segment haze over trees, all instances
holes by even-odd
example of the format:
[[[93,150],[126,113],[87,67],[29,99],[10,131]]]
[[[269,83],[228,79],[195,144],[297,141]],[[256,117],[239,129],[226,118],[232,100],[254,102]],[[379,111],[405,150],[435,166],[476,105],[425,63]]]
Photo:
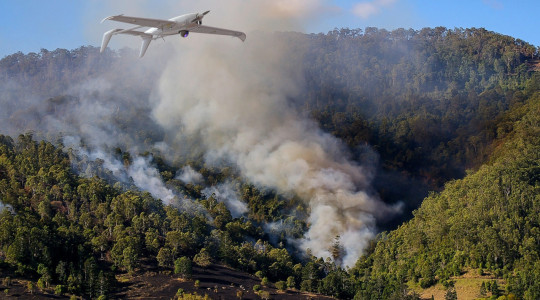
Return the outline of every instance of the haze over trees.
[[[70,89],[100,74],[120,76],[108,71],[120,65],[126,68],[136,53],[126,50],[99,55],[97,47],[82,47],[71,51],[60,49],[27,54],[17,53],[0,59],[1,103],[0,174],[0,267],[3,272],[31,279],[44,288],[55,286],[67,293],[93,298],[109,294],[115,290],[115,273],[137,273],[149,262],[189,279],[195,265],[224,264],[266,279],[264,285],[276,282],[279,289],[294,288],[346,299],[399,299],[419,297],[410,288],[426,288],[442,282],[454,294],[452,279],[473,268],[505,281],[506,286],[483,290],[493,296],[495,291],[525,299],[540,299],[540,235],[538,206],[540,191],[540,75],[536,72],[539,49],[523,41],[478,28],[469,29],[436,27],[419,30],[337,29],[327,34],[280,33],[275,36],[288,41],[303,53],[304,90],[291,103],[318,122],[322,129],[344,141],[358,161],[375,171],[374,187],[386,203],[404,202],[407,211],[401,219],[379,224],[392,230],[379,234],[353,268],[345,269],[339,266],[342,253],[338,239],[331,250],[333,261],[299,253],[289,240],[301,238],[309,225],[307,207],[294,195],[283,195],[245,181],[232,166],[208,166],[192,140],[180,159],[174,161],[149,146],[138,154],[154,166],[167,188],[194,200],[187,210],[183,200],[176,198],[167,204],[136,187],[133,180],[120,181],[103,157],[94,160],[73,150],[62,137],[70,135],[63,126],[60,133],[46,119],[50,115],[64,121],[83,100]],[[166,136],[149,116],[147,103],[136,99],[150,97],[150,85],[143,80],[137,87],[116,86],[91,99],[115,100],[122,108],[109,117],[96,121],[95,126],[113,125],[123,129],[119,144],[110,145],[109,155],[127,168],[137,162],[130,152],[134,145],[154,145]],[[204,188],[231,182],[247,212],[236,215],[218,195]],[[201,181],[184,182],[174,172],[188,166],[202,176]],[[280,224],[279,230],[269,230],[264,224]]]

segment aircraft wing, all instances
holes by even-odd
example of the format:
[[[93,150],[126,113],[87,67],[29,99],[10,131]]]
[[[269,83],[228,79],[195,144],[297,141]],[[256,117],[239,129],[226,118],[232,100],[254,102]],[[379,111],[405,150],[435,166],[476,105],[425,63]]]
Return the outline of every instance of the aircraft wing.
[[[246,34],[242,32],[225,29],[207,26],[201,25],[200,26],[193,28],[188,31],[192,32],[209,34],[226,35],[236,37],[237,37],[243,41],[245,41],[246,37]]]
[[[152,38],[152,35],[142,32],[134,30],[122,30],[115,33],[116,34],[125,34],[137,36],[140,36],[144,38]]]
[[[115,16],[110,16],[102,20],[102,22],[106,20],[111,20],[121,22],[128,23],[145,27],[149,27],[162,28],[169,26],[175,25],[175,22],[169,20],[153,19],[147,18],[133,17],[121,15],[117,15]]]

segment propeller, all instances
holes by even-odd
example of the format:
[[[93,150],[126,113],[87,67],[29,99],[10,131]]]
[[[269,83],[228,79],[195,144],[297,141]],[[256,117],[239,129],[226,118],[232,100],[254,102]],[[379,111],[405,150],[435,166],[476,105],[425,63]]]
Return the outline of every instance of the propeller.
[[[201,14],[198,13],[196,16],[191,22],[201,22],[203,17],[211,11],[209,10]]]

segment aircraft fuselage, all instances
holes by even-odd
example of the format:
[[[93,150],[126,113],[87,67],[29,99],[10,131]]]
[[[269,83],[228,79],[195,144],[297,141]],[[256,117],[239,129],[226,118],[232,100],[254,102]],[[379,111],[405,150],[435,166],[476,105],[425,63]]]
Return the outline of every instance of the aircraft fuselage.
[[[169,19],[170,21],[174,22],[174,24],[166,26],[162,28],[151,28],[145,31],[146,34],[148,34],[159,37],[178,34],[182,31],[187,31],[200,25],[192,21],[197,18],[198,13],[190,13],[192,14],[187,14],[179,16]]]

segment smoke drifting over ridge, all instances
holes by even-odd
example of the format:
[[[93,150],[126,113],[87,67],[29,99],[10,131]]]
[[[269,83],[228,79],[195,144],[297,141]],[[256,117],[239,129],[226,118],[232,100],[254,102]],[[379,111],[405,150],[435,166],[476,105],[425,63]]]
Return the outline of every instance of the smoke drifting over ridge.
[[[194,38],[190,43],[177,44],[176,55],[167,66],[160,78],[158,91],[154,98],[156,104],[153,114],[158,123],[169,132],[175,132],[178,138],[188,135],[197,135],[207,149],[206,155],[207,161],[226,160],[235,164],[246,179],[258,185],[275,189],[280,193],[297,194],[308,204],[311,214],[309,218],[310,228],[303,239],[297,242],[304,251],[309,248],[315,256],[331,257],[330,250],[337,235],[345,251],[343,265],[352,266],[374,233],[375,218],[397,212],[399,207],[388,207],[370,192],[371,174],[349,159],[349,154],[339,140],[323,132],[311,121],[302,117],[286,101],[298,95],[303,87],[300,71],[301,49],[295,49],[282,40],[273,39],[272,34],[248,34],[248,38],[243,45],[237,41],[203,37]],[[270,2],[262,0],[260,10]],[[242,18],[234,15],[228,17],[234,19]],[[269,20],[262,20],[260,24],[264,24]],[[252,27],[257,28],[259,23],[255,23]]]
[[[343,265],[352,266],[374,233],[375,219],[396,212],[398,208],[385,206],[371,190],[371,169],[362,167],[350,159],[350,155],[340,141],[319,129],[316,123],[300,115],[288,102],[304,90],[301,64],[303,50],[295,42],[295,33],[276,39],[274,34],[255,31],[300,30],[306,20],[314,21],[329,2],[297,0],[292,2],[280,1],[232,1],[176,2],[159,14],[169,18],[171,11],[182,13],[212,10],[203,22],[209,25],[246,31],[248,36],[245,44],[234,38],[191,34],[188,39],[169,37],[165,44],[158,40],[154,41],[143,59],[127,60],[104,74],[95,74],[92,78],[73,85],[60,93],[75,96],[53,100],[50,109],[43,100],[43,95],[34,95],[19,103],[8,98],[0,99],[0,105],[13,105],[11,117],[0,120],[9,133],[40,129],[52,134],[74,137],[64,139],[65,145],[76,150],[80,159],[100,160],[118,180],[129,181],[167,203],[179,195],[168,189],[150,159],[137,155],[147,150],[160,152],[171,160],[194,148],[184,144],[186,140],[199,140],[208,164],[226,161],[235,165],[246,180],[263,187],[268,187],[284,194],[295,194],[302,198],[310,209],[310,229],[297,244],[302,250],[310,249],[315,256],[331,257],[330,250],[338,234],[345,253]],[[205,190],[207,195],[214,194],[237,215],[244,214],[245,208],[225,185]],[[111,155],[113,147],[120,147],[133,155],[132,165],[127,166]],[[139,1],[135,4],[115,6],[132,7],[141,14],[147,6],[156,6],[148,1]],[[186,181],[197,180],[196,173],[184,168],[178,178]],[[137,134],[143,131],[155,131],[155,136],[144,138]],[[96,20],[116,12],[101,11]],[[160,17],[156,14],[147,17]],[[24,90],[23,86],[14,89]]]

